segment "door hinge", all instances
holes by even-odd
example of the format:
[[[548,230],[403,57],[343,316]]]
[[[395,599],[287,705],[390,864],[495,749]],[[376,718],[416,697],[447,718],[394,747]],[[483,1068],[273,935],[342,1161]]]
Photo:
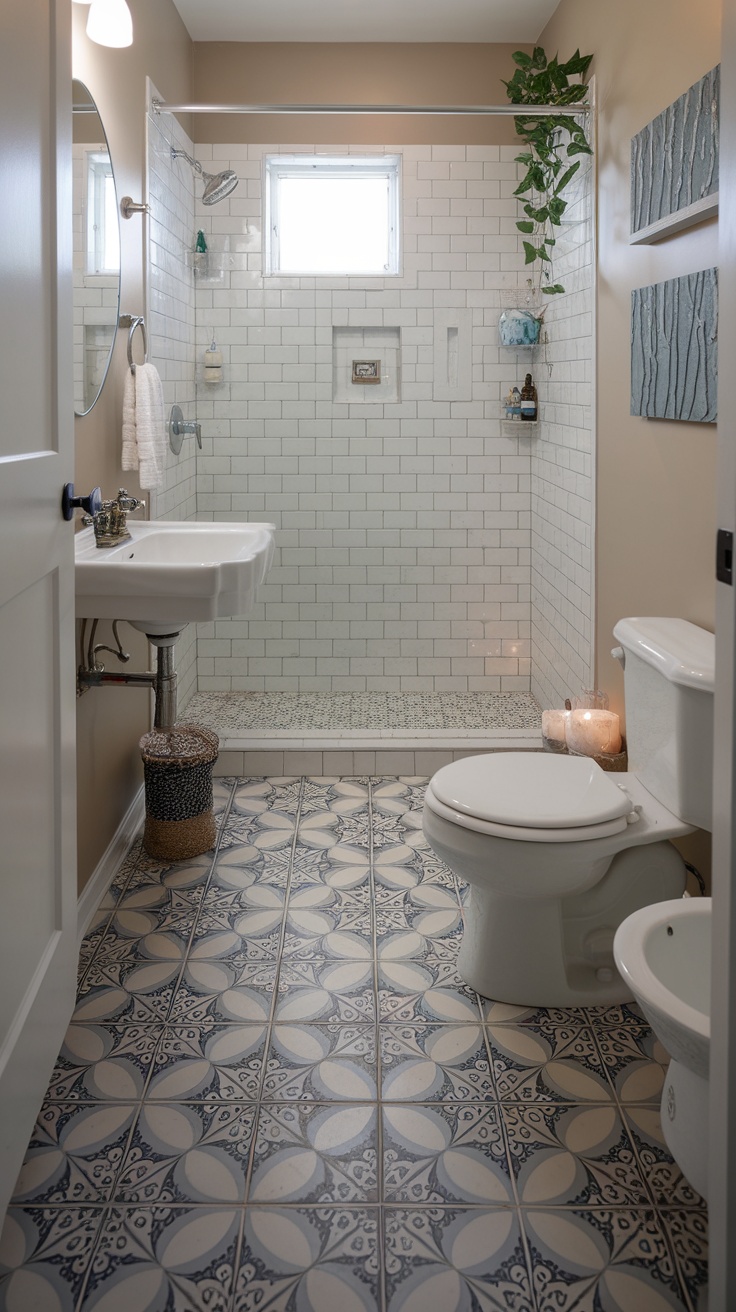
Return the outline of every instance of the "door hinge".
[[[717,532],[716,579],[731,586],[733,582],[733,532],[720,528]]]

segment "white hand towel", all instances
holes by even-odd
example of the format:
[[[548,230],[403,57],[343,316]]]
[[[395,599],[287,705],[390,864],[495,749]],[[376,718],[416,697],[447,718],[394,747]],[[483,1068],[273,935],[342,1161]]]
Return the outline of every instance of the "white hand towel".
[[[122,435],[122,470],[138,470],[138,456],[136,440],[135,383],[135,372],[128,369],[124,383],[123,406]]]
[[[160,377],[154,365],[148,363],[139,365],[127,375],[124,389],[122,437],[123,441],[122,469],[139,469],[140,488],[149,489],[160,487],[163,481],[166,439],[164,411],[163,389]]]

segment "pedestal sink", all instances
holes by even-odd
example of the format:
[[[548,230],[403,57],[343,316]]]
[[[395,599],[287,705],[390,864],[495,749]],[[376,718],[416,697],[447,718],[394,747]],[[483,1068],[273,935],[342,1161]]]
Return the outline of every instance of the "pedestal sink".
[[[76,614],[82,618],[123,619],[152,636],[181,630],[186,624],[242,615],[249,609],[272,561],[275,526],[261,523],[216,523],[197,521],[131,521],[127,522],[131,537],[116,547],[97,548],[92,527],[80,531],[75,538]]]
[[[86,668],[79,671],[79,686],[99,686],[106,683],[149,684],[156,692],[155,727],[168,728],[176,722],[176,679],[173,650],[176,639],[186,624],[242,615],[252,606],[258,586],[263,582],[273,557],[275,526],[261,523],[216,523],[197,521],[127,521],[131,537],[116,546],[99,548],[91,526],[75,536],[75,582],[77,615],[83,619],[124,620],[146,634],[158,650],[156,674],[107,674],[91,655]],[[116,655],[127,661],[121,647]]]

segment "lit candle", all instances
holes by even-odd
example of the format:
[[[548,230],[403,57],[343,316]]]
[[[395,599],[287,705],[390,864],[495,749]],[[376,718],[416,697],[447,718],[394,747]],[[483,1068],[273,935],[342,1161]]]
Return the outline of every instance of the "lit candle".
[[[571,711],[566,728],[566,739],[568,748],[572,751],[591,756],[600,754],[615,755],[621,751],[621,739],[618,715],[608,711],[592,709]]]
[[[571,712],[564,710],[547,710],[542,712],[542,736],[548,740],[565,743],[566,739],[566,724]]]

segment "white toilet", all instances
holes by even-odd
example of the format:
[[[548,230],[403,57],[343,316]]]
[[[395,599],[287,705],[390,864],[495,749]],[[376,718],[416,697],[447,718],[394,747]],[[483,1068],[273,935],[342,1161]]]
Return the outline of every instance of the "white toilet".
[[[621,924],[614,938],[614,955],[618,967],[671,1059],[661,1094],[661,1120],[665,1141],[688,1181],[703,1197],[707,1198],[708,1169],[711,940],[712,899],[704,897],[657,903],[636,911]]]
[[[427,787],[423,816],[424,835],[438,856],[471,886],[458,968],[466,982],[484,996],[515,1004],[549,1007],[622,1002],[632,995],[615,968],[612,947],[615,930],[628,915],[644,905],[681,896],[685,883],[684,862],[668,840],[711,825],[714,653],[714,635],[680,619],[631,617],[616,624],[617,655],[624,665],[629,773],[606,773],[591,759],[560,754],[505,752],[466,758],[438,770]]]

